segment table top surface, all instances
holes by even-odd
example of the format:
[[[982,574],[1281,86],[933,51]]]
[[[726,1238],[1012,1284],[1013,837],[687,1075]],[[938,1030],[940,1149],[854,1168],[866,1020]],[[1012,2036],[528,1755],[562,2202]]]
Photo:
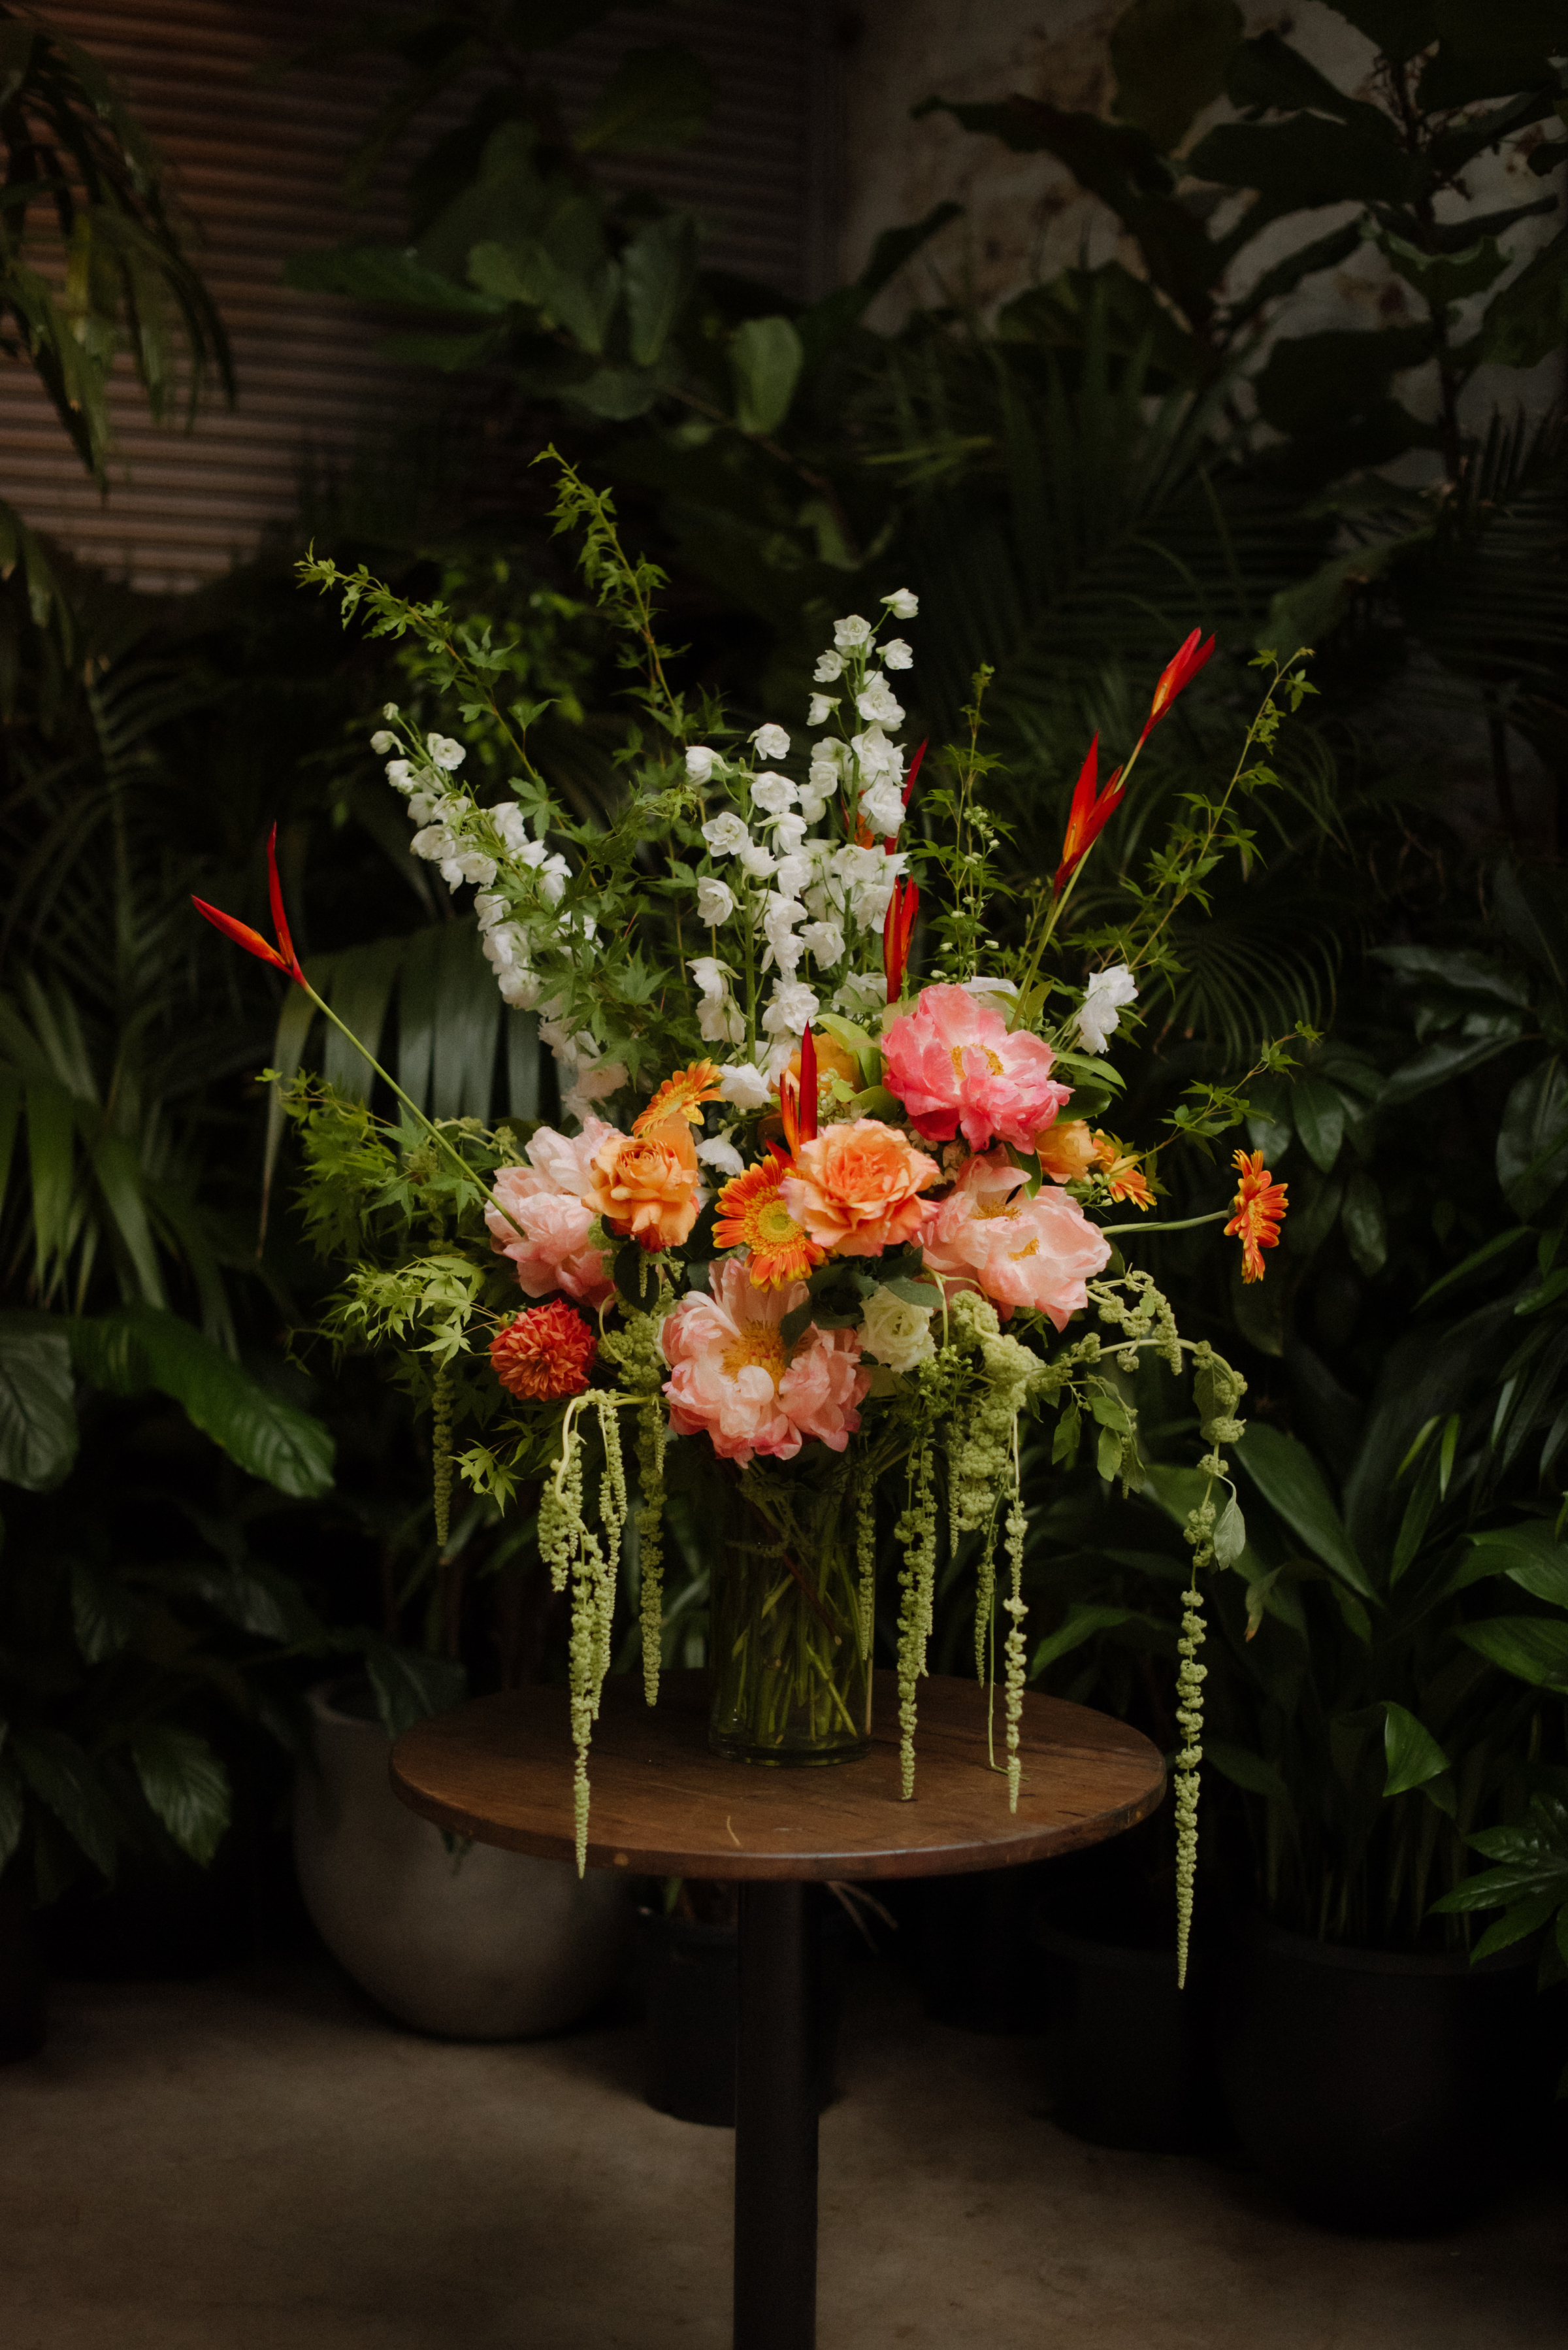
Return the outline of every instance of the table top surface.
[[[1166,1786],[1163,1759],[1149,1741],[1129,1726],[1079,1705],[1026,1692],[1020,1728],[1023,1773],[1017,1814],[1008,1811],[1006,1779],[988,1763],[987,1691],[971,1680],[933,1676],[919,1682],[915,1800],[900,1799],[897,1676],[876,1674],[872,1750],[860,1761],[817,1767],[768,1767],[731,1761],[707,1746],[707,1675],[685,1670],[664,1673],[657,1707],[646,1707],[638,1676],[607,1679],[588,1763],[592,1794],[587,1865],[649,1874],[743,1879],[895,1878],[1002,1867],[1093,1845],[1131,1826],[1157,1808]],[[407,1804],[445,1829],[537,1857],[573,1857],[573,1761],[566,1689],[553,1684],[479,1699],[414,1726],[396,1742],[391,1766],[394,1787]],[[996,1756],[1004,1757],[1003,1698],[994,1695]]]

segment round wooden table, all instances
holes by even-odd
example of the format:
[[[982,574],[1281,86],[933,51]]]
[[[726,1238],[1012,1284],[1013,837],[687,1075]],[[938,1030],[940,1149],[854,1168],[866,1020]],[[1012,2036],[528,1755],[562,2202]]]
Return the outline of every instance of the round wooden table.
[[[1141,1733],[1084,1707],[1026,1693],[1020,1732],[1024,1772],[1016,1814],[988,1760],[986,1691],[971,1681],[935,1676],[919,1683],[916,1800],[900,1800],[897,1677],[877,1674],[872,1750],[862,1761],[815,1769],[756,1767],[722,1759],[708,1748],[706,1675],[666,1673],[656,1709],[645,1707],[639,1679],[607,1680],[590,1758],[592,1801],[588,1865],[644,1874],[742,1879],[734,2215],[734,2350],[813,2350],[815,2327],[817,2113],[812,2070],[815,1938],[808,1933],[805,1887],[812,1880],[869,1880],[1000,1868],[1090,1846],[1130,1827],[1158,1806],[1166,1784],[1161,1755]],[[446,1830],[529,1855],[568,1860],[574,1856],[573,1765],[566,1690],[548,1685],[475,1700],[407,1731],[392,1752],[392,1784],[406,1804]],[[995,1700],[997,1753],[1003,1752],[1002,1700]]]

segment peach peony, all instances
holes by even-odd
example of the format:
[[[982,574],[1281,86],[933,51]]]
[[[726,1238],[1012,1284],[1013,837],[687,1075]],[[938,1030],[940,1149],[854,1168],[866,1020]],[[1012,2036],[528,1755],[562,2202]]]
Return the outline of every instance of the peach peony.
[[[1004,1320],[1015,1305],[1044,1313],[1060,1332],[1071,1314],[1087,1305],[1085,1280],[1102,1270],[1110,1257],[1110,1245],[1075,1201],[1060,1190],[1044,1188],[1031,1200],[1024,1192],[1025,1177],[1000,1150],[968,1160],[951,1194],[935,1206],[924,1242],[925,1264],[951,1284],[977,1288],[997,1306]]]
[[[1038,1135],[1052,1123],[1072,1090],[1051,1077],[1055,1055],[1041,1040],[1023,1030],[1010,1035],[1000,1014],[959,985],[937,984],[922,990],[913,1013],[890,1024],[884,1040],[886,1083],[904,1104],[913,1126],[929,1139],[950,1140],[961,1127],[972,1151],[983,1151],[998,1138],[1022,1151],[1034,1150]]]
[[[1055,1182],[1064,1184],[1083,1180],[1097,1162],[1097,1146],[1086,1119],[1057,1120],[1036,1139],[1035,1149],[1043,1172]]]
[[[870,1374],[858,1367],[859,1338],[852,1331],[807,1329],[793,1347],[785,1345],[779,1326],[786,1315],[808,1297],[801,1282],[768,1292],[753,1285],[743,1260],[736,1256],[713,1268],[711,1295],[690,1293],[662,1325],[661,1340],[673,1376],[665,1385],[672,1430],[681,1435],[706,1430],[718,1455],[746,1464],[757,1454],[790,1460],[812,1436],[840,1453],[859,1425],[858,1406],[870,1386]]]
[[[590,1116],[580,1137],[569,1138],[545,1127],[537,1131],[526,1148],[530,1166],[497,1170],[485,1215],[495,1250],[514,1259],[520,1285],[527,1296],[543,1297],[556,1290],[596,1310],[615,1294],[602,1252],[587,1242],[596,1213],[585,1196],[590,1185],[593,1154],[608,1140],[624,1139],[602,1120]]]
[[[821,1248],[842,1254],[869,1256],[919,1236],[929,1211],[916,1194],[940,1179],[940,1169],[931,1158],[913,1147],[903,1134],[876,1119],[865,1118],[831,1127],[798,1149],[791,1171],[783,1179],[782,1194],[789,1213]]]
[[[690,1126],[681,1118],[654,1126],[639,1136],[627,1138],[612,1133],[593,1158],[590,1204],[607,1227],[636,1238],[642,1248],[651,1253],[679,1244],[689,1236],[699,1213],[698,1160]]]

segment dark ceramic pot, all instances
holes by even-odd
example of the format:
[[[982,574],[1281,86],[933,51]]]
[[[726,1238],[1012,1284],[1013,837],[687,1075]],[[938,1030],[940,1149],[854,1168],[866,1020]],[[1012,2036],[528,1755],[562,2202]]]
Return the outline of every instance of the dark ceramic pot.
[[[1229,1971],[1220,2051],[1221,2082],[1232,2123],[1249,2155],[1299,2210],[1331,2226],[1359,2232],[1409,2234],[1444,2230],[1480,2206],[1541,2138],[1552,2086],[1532,1959],[1506,1951],[1473,1969],[1464,1956],[1385,1953],[1320,1943],[1254,1919],[1240,1937]]]
[[[647,2043],[647,2101],[655,2109],[687,2122],[722,2127],[734,2126],[738,2007],[738,1932],[733,1924],[714,1924],[645,1911],[640,1918]],[[818,1974],[816,2069],[819,2111],[831,2101],[837,2033],[837,1969],[830,1955]]]
[[[47,1979],[43,1948],[31,1906],[26,1901],[19,1880],[15,1876],[0,1877],[0,2064],[36,2054],[45,2042]]]
[[[1054,2121],[1072,2134],[1097,2145],[1156,2154],[1212,2149],[1225,2136],[1210,2054],[1205,1976],[1195,1957],[1183,1990],[1177,1983],[1174,1929],[1162,1947],[1136,1947],[1091,1938],[1040,1917],[1032,1930],[1034,1946],[1044,1959],[1052,2014],[1047,2059]]]

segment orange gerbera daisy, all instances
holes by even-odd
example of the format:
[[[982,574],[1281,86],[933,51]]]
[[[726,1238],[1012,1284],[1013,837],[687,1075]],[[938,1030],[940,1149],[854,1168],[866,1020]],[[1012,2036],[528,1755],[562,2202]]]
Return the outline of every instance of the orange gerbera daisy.
[[[827,1253],[814,1242],[785,1207],[782,1193],[783,1178],[790,1170],[789,1159],[776,1149],[766,1161],[729,1180],[719,1196],[713,1238],[721,1248],[744,1246],[748,1251],[751,1283],[760,1289],[805,1279]]]
[[[1117,1203],[1129,1201],[1143,1211],[1156,1204],[1154,1195],[1138,1154],[1129,1153],[1116,1139],[1098,1129],[1093,1136],[1096,1163],[1106,1180],[1110,1201]]]
[[[1261,1251],[1278,1245],[1279,1227],[1286,1212],[1286,1184],[1276,1182],[1264,1166],[1262,1150],[1248,1154],[1239,1150],[1233,1154],[1233,1163],[1240,1175],[1233,1216],[1224,1228],[1225,1235],[1241,1238],[1243,1249],[1243,1280],[1249,1284],[1262,1279],[1265,1271]]]
[[[640,1137],[654,1126],[680,1118],[694,1125],[701,1124],[702,1105],[721,1097],[720,1071],[710,1060],[702,1060],[668,1076],[634,1124],[633,1133]]]

